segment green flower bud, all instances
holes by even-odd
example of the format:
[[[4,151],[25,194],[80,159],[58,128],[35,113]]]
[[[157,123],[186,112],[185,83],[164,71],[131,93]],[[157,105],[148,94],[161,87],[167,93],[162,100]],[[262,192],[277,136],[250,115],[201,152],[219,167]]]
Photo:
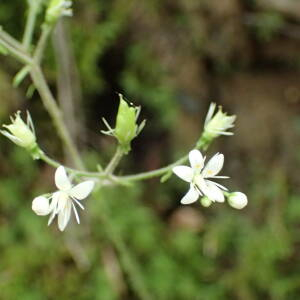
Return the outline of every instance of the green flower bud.
[[[229,116],[225,113],[223,112],[221,107],[219,106],[217,113],[214,116],[215,108],[216,110],[216,105],[215,103],[211,103],[211,104],[208,111],[204,125],[204,138],[210,141],[220,135],[233,135],[233,133],[231,132],[226,131],[234,126],[234,122],[236,118],[236,116]]]
[[[120,101],[117,117],[116,120],[116,126],[114,132],[114,136],[117,138],[120,145],[125,153],[129,152],[131,147],[130,146],[131,141],[136,137],[137,133],[138,127],[136,123],[138,113],[138,109],[137,107],[129,106],[127,102],[122,98],[124,97],[120,94],[119,93]]]
[[[35,148],[36,144],[36,139],[33,126],[30,118],[29,113],[27,119],[27,124],[23,121],[20,115],[20,111],[19,111],[15,114],[15,118],[14,120],[11,116],[11,122],[13,122],[9,125],[2,125],[8,130],[1,130],[0,132],[16,144],[21,147],[23,147],[29,150]]]
[[[63,16],[72,16],[72,11],[71,7],[72,5],[72,1],[64,0],[51,0],[49,5],[46,11],[46,17],[45,19],[47,24],[52,24],[56,23],[59,18]]]
[[[208,197],[204,196],[205,197],[202,197],[200,201],[201,205],[205,207],[209,207],[212,203],[212,202]]]

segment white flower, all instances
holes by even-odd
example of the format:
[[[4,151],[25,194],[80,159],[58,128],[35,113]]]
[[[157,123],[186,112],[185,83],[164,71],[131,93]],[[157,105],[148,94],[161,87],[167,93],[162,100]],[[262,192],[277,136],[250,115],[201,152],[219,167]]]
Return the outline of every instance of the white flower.
[[[233,192],[228,195],[228,201],[229,205],[236,209],[241,209],[245,207],[247,205],[248,201],[247,197],[244,193],[240,192]]]
[[[236,116],[227,116],[227,114],[223,112],[222,113],[222,108],[219,106],[217,113],[214,116],[215,108],[216,110],[216,105],[215,103],[211,103],[205,120],[204,127],[204,134],[205,134],[211,138],[214,138],[220,135],[233,135],[233,133],[232,132],[228,132],[227,130],[234,127],[234,122],[236,118]]]
[[[216,176],[221,170],[223,166],[224,160],[224,155],[218,153],[214,155],[204,167],[205,157],[204,159],[200,151],[196,150],[192,150],[189,154],[189,160],[192,167],[184,166],[177,166],[173,168],[173,172],[179,177],[185,181],[190,183],[190,187],[187,193],[181,200],[181,204],[189,204],[197,201],[200,196],[205,195],[209,199],[214,202],[224,202],[224,195],[221,189],[228,190],[221,185],[208,179],[215,178],[229,178],[226,176]]]
[[[76,209],[77,204],[81,209],[85,209],[84,208],[80,201],[87,197],[90,194],[94,187],[94,182],[90,180],[86,181],[74,186],[73,187],[67,175],[64,167],[60,165],[57,169],[55,173],[55,183],[58,189],[59,190],[52,194],[47,198],[43,196],[40,196],[34,199],[32,203],[32,208],[37,215],[45,215],[50,214],[48,225],[50,225],[56,215],[58,215],[58,226],[61,231],[63,231],[68,223],[70,219],[71,213],[72,208],[73,210],[78,224],[80,223],[79,216]],[[51,203],[49,205],[49,199],[51,199]]]
[[[25,123],[22,119],[20,115],[20,111],[19,111],[15,114],[15,118],[11,117],[11,124],[9,125],[2,125],[8,130],[2,130],[0,131],[1,133],[12,141],[19,146],[26,148],[33,148],[36,144],[36,139],[33,124],[30,116],[28,112],[27,115],[27,123]]]

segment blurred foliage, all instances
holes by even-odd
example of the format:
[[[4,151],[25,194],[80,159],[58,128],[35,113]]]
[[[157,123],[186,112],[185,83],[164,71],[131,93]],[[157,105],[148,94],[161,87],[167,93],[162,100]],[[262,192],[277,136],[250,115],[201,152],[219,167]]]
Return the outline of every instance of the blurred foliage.
[[[259,1],[205,1],[187,0],[173,1],[77,0],[74,5],[74,17],[68,23],[69,31],[82,85],[82,100],[79,109],[85,120],[77,120],[88,127],[81,141],[86,150],[85,159],[92,168],[100,161],[106,161],[114,146],[109,138],[100,136],[100,117],[110,115],[113,120],[117,105],[115,92],[121,92],[132,101],[143,106],[143,117],[150,119],[144,132],[134,143],[133,152],[119,169],[134,170],[153,169],[171,161],[171,157],[189,149],[200,131],[198,119],[211,98],[238,114],[237,136],[222,139],[217,150],[227,153],[226,172],[233,178],[231,183],[248,194],[249,206],[243,211],[236,211],[221,204],[206,209],[197,204],[187,207],[179,206],[179,200],[187,186],[174,178],[161,185],[158,179],[131,187],[102,188],[86,201],[81,225],[71,224],[65,233],[61,234],[54,225],[47,227],[47,220],[32,214],[31,199],[37,195],[53,190],[53,168],[33,161],[24,151],[1,137],[0,144],[0,299],[108,299],[138,299],[118,248],[111,242],[120,239],[134,259],[143,281],[154,299],[171,300],[269,299],[276,300],[292,300],[300,298],[299,255],[300,205],[299,182],[299,150],[294,138],[299,138],[298,121],[300,94],[298,87],[291,79],[299,77],[299,66],[292,63],[299,58],[299,40],[281,36],[289,26],[299,26],[299,20],[292,20],[281,11],[263,10],[257,5]],[[32,100],[24,100],[28,81],[17,90],[10,89],[10,84],[19,67],[8,57],[1,56],[0,79],[1,102],[0,118],[5,124],[11,111],[30,108],[41,144],[54,156],[63,160],[58,140],[47,138],[54,133],[36,93]],[[20,39],[25,20],[25,1],[12,0],[0,2],[0,23],[7,30]],[[44,68],[51,85],[55,85],[55,66],[52,48],[48,47]],[[267,99],[258,87],[277,98]],[[278,69],[296,73],[283,74]],[[265,64],[272,70],[266,74]],[[282,85],[281,94],[275,89]],[[246,79],[239,72],[250,75]]]

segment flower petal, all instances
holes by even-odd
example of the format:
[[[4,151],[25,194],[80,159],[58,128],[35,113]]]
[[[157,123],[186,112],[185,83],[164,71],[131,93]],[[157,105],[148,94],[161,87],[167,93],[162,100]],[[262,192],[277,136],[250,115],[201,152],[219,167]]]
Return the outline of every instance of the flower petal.
[[[73,202],[72,201],[72,206],[76,219],[77,223],[80,224],[80,221],[78,213],[76,208]]]
[[[70,196],[76,199],[81,200],[85,198],[90,194],[94,187],[95,183],[92,181],[85,181],[73,187],[69,193]]]
[[[71,213],[71,201],[67,201],[67,202],[63,210],[60,211],[58,215],[58,226],[60,231],[63,231],[68,223],[70,219]]]
[[[192,168],[200,171],[202,170],[204,163],[204,159],[200,151],[195,149],[189,152],[189,160]]]
[[[199,193],[193,185],[191,185],[189,190],[185,196],[181,199],[181,204],[190,204],[196,202],[199,197]]]
[[[218,183],[208,180],[206,180],[207,183],[207,181],[212,183],[221,189],[226,190],[224,191],[228,191],[228,189],[224,186]]]
[[[177,166],[172,169],[172,170],[176,175],[182,179],[187,182],[191,182],[193,177],[194,173],[193,169],[187,166]]]
[[[224,160],[224,155],[222,154],[217,153],[212,157],[206,165],[203,171],[202,172],[203,177],[205,177],[205,178],[214,176],[219,173],[223,166]]]
[[[201,191],[211,200],[215,202],[219,202],[221,203],[225,201],[224,195],[221,189],[214,184],[213,182],[205,181],[206,185],[206,188],[202,189]]]
[[[67,175],[64,167],[63,166],[59,166],[56,171],[55,174],[55,183],[56,185],[59,190],[65,191],[71,188],[71,184],[69,179]]]
[[[51,224],[57,213],[58,209],[58,203],[60,195],[60,194],[59,190],[58,192],[53,193],[51,202],[49,208],[50,211],[52,212],[49,218],[48,223],[48,227]]]

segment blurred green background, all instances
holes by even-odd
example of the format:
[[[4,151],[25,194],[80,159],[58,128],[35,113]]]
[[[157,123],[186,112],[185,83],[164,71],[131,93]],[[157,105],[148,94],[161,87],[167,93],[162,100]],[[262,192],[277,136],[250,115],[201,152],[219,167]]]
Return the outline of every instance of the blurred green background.
[[[133,286],[143,284],[153,299],[170,300],[268,299],[277,300],[300,299],[300,198],[299,189],[300,79],[300,2],[291,0],[145,0],[78,0],[74,5],[74,17],[59,23],[47,50],[43,67],[51,87],[58,96],[68,126],[81,149],[85,162],[95,171],[97,163],[106,164],[115,149],[115,140],[100,134],[102,116],[113,124],[118,105],[117,91],[123,93],[127,99],[142,107],[142,117],[147,119],[146,128],[133,143],[133,150],[122,162],[116,173],[124,174],[150,170],[166,165],[189,151],[201,133],[203,121],[210,102],[215,101],[230,113],[238,115],[234,136],[219,138],[209,149],[208,156],[218,151],[225,154],[224,174],[232,178],[225,183],[232,190],[239,190],[248,194],[249,204],[242,212],[221,204],[206,208],[199,205],[183,206],[178,203],[188,187],[175,176],[164,184],[154,179],[129,187],[101,188],[86,200],[80,226],[72,222],[62,235],[55,224],[47,228],[47,218],[37,217],[31,210],[31,200],[37,195],[54,190],[53,175],[55,170],[43,163],[34,161],[22,150],[3,137],[0,141],[0,299],[40,300],[45,299],[141,299]],[[27,78],[18,88],[12,88],[13,77],[21,66],[10,57],[1,55],[0,78],[0,123],[8,123],[9,115],[18,110],[30,110],[40,144],[52,157],[69,164],[69,158],[64,152],[47,113],[42,106],[37,92],[30,100],[24,97],[31,81]],[[17,38],[21,38],[25,23],[26,1],[13,0],[0,2],[0,25]],[[128,274],[128,254],[130,266],[139,272],[135,283]],[[35,42],[41,32],[38,25],[35,34]]]

